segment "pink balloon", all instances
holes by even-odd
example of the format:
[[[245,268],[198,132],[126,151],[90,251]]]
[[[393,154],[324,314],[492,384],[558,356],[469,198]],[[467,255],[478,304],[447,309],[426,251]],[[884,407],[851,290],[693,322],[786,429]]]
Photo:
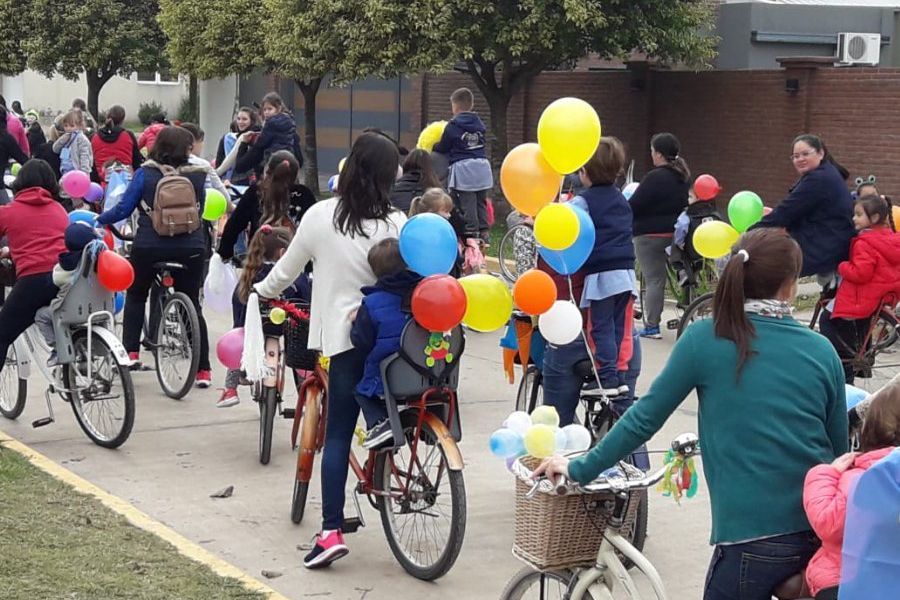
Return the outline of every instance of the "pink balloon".
[[[78,170],[74,170],[63,175],[61,181],[64,191],[72,198],[84,198],[89,191],[91,182],[88,174]]]
[[[83,199],[90,203],[96,203],[103,199],[104,193],[103,187],[99,183],[91,182],[88,190]]]
[[[216,347],[217,358],[224,367],[231,369],[240,369],[241,365],[241,359],[244,343],[244,327],[233,329],[224,334],[219,340]]]
[[[767,206],[763,208],[763,216],[766,216],[770,214],[770,213],[774,210],[770,207]]]

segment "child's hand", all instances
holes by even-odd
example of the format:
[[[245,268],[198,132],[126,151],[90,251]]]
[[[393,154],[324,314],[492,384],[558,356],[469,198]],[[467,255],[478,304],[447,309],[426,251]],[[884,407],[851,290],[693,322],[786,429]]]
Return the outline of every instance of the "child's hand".
[[[835,459],[831,464],[834,469],[840,473],[845,472],[853,463],[858,454],[855,452],[849,452]]]

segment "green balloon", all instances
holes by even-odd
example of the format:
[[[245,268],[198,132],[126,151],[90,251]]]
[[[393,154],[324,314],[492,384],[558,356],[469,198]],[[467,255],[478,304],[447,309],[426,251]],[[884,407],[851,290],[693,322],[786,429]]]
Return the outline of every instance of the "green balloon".
[[[764,206],[762,200],[756,193],[749,191],[740,191],[733,196],[730,201],[728,207],[728,216],[731,224],[739,233],[743,233],[762,219]]]
[[[16,177],[21,169],[21,164],[17,163],[13,163],[10,168],[10,174]]]
[[[210,188],[206,190],[203,218],[209,221],[216,221],[225,214],[227,207],[227,201],[225,197],[220,191]]]

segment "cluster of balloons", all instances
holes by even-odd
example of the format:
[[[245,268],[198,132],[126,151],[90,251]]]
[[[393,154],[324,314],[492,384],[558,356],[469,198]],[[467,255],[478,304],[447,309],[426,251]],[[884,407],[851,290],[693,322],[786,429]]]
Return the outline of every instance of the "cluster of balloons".
[[[491,452],[496,456],[507,460],[509,464],[518,457],[528,455],[541,459],[568,452],[582,452],[590,448],[591,438],[589,431],[583,425],[573,424],[560,428],[558,415],[554,407],[547,406],[538,406],[531,414],[521,411],[512,412],[500,428],[491,435],[489,443]]]
[[[752,191],[740,191],[729,200],[728,211],[730,224],[720,221],[707,221],[696,228],[692,242],[695,250],[702,256],[712,259],[719,258],[729,253],[741,234],[760,221],[767,212],[760,197]],[[721,190],[715,179],[708,175],[700,175],[695,183],[695,193],[700,200],[709,200],[715,197]]]
[[[424,277],[414,291],[412,298],[412,314],[417,323],[429,331],[440,332],[449,331],[462,322],[472,329],[480,331],[493,331],[505,325],[512,312],[512,296],[504,283],[495,277],[484,274],[470,275],[457,280],[448,275],[456,262],[458,255],[457,237],[455,232],[447,220],[434,213],[423,213],[409,219],[400,231],[399,246],[401,255],[409,268]]]

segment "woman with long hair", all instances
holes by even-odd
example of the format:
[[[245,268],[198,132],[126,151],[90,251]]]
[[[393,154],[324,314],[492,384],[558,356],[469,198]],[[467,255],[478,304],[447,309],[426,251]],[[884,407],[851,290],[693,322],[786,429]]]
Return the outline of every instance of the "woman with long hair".
[[[413,198],[420,196],[429,188],[442,188],[441,184],[432,167],[430,153],[421,149],[416,149],[409,153],[403,164],[403,174],[400,179],[395,182],[391,194],[391,205],[405,213],[409,213]]]
[[[261,130],[259,114],[253,107],[242,106],[235,115],[228,133],[222,136],[218,144],[216,156],[216,167],[221,166],[236,144],[239,137],[248,132],[257,132]],[[234,167],[229,167],[218,174],[234,185],[248,185],[252,170],[244,173],[235,173]]]
[[[586,484],[651,438],[692,391],[697,392],[704,473],[709,489],[712,514],[711,543],[715,544],[705,587],[704,600],[770,600],[777,585],[804,569],[819,545],[804,511],[802,497],[804,479],[811,466],[830,462],[848,451],[848,426],[844,378],[840,360],[827,340],[790,316],[803,258],[798,244],[782,231],[758,228],[743,235],[736,244],[715,292],[712,319],[694,322],[678,340],[666,364],[648,392],[637,401],[591,451],[576,459],[557,457],[545,461],[535,473],[551,476],[562,474]]]
[[[326,437],[322,463],[323,525],[315,546],[303,561],[307,568],[323,567],[349,553],[341,532],[350,446],[360,409],[354,397],[354,388],[362,376],[366,355],[353,347],[349,336],[353,319],[362,299],[361,287],[374,284],[376,280],[367,259],[368,251],[384,238],[397,237],[407,217],[390,205],[390,189],[396,177],[399,160],[398,148],[389,138],[375,133],[363,133],[354,142],[339,180],[337,197],[317,203],[306,213],[288,250],[264,280],[254,286],[261,297],[276,298],[312,261],[314,276],[310,319],[309,348],[321,350],[330,360]]]

